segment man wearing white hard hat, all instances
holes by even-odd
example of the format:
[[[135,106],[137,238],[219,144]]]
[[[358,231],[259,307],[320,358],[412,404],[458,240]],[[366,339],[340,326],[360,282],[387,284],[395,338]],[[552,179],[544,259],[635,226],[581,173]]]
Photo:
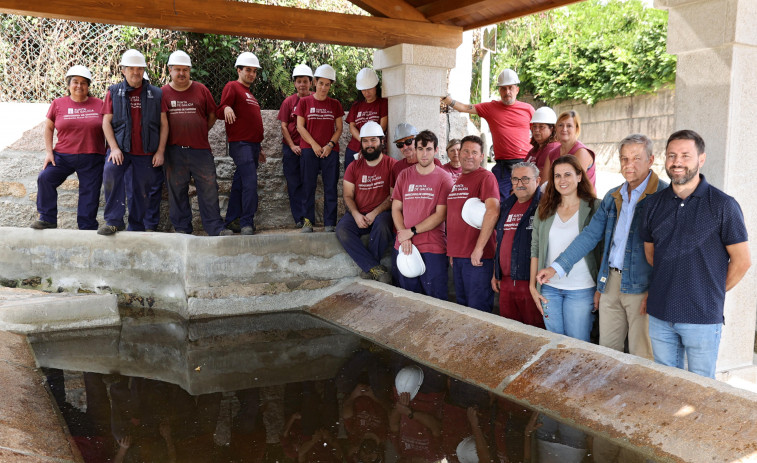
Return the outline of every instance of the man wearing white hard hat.
[[[297,119],[297,129],[301,137],[300,145],[301,151],[300,159],[305,199],[305,215],[301,232],[306,233],[312,232],[315,221],[315,196],[318,173],[321,173],[324,192],[324,231],[334,233],[337,219],[338,196],[337,187],[339,176],[339,139],[342,133],[344,112],[340,102],[327,96],[336,78],[336,72],[330,65],[325,64],[318,67],[314,73],[316,89],[314,94],[301,99],[296,109]]]
[[[395,145],[400,151],[402,158],[394,165],[393,172],[395,181],[403,170],[415,165],[418,161],[416,154],[415,138],[419,132],[413,125],[404,122],[397,125],[394,132],[394,141]],[[432,160],[436,166],[441,167],[441,161],[436,157]]]
[[[282,162],[282,168],[286,181],[291,212],[296,228],[302,228],[305,215],[305,197],[303,187],[300,160],[301,150],[300,146],[301,138],[297,129],[297,120],[296,109],[300,99],[310,96],[313,76],[312,69],[305,64],[299,64],[293,70],[292,77],[296,93],[286,98],[282,104],[277,117],[281,124],[283,157]]]
[[[426,269],[420,276],[410,277],[400,270],[396,274],[400,288],[444,300],[448,299],[448,267],[446,254],[447,246],[444,224],[447,210],[447,198],[451,190],[453,182],[451,176],[443,169],[433,164],[438,151],[438,139],[432,131],[424,130],[415,137],[416,157],[418,161],[415,165],[400,172],[392,196],[392,214],[397,234],[393,254],[396,261],[401,258],[400,254],[411,255],[415,246]]]
[[[362,68],[356,76],[356,87],[360,94],[358,100],[353,103],[346,118],[352,138],[345,150],[344,163],[345,172],[351,162],[355,160],[361,149],[359,132],[365,122],[372,121],[379,123],[382,129],[386,133],[388,126],[388,100],[380,96],[379,80],[375,70],[368,68]]]
[[[243,52],[238,57],[235,64],[238,76],[237,80],[228,82],[223,89],[220,103],[216,111],[216,117],[224,119],[229,149],[229,154],[236,166],[228,203],[225,221],[226,228],[233,230],[235,221],[238,221],[239,230],[242,235],[252,235],[255,229],[254,218],[258,204],[257,181],[257,170],[259,162],[265,162],[266,156],[261,150],[261,145],[264,135],[262,117],[259,103],[252,93],[251,87],[255,80],[260,66],[257,56],[250,52]]]
[[[184,51],[178,50],[169,55],[168,65],[172,82],[163,86],[162,108],[167,114],[170,128],[165,167],[166,180],[169,196],[169,216],[176,232],[191,234],[193,230],[192,211],[189,198],[189,188],[190,178],[194,178],[198,204],[204,230],[211,236],[234,234],[225,228],[220,213],[215,165],[207,134],[216,121],[216,105],[210,91],[202,84],[192,81],[190,75],[192,65],[190,57]]]
[[[511,166],[523,160],[531,149],[529,124],[534,113],[534,109],[531,105],[517,100],[520,80],[514,70],[505,69],[498,76],[497,83],[501,100],[481,103],[474,105],[457,102],[448,95],[441,101],[458,111],[478,115],[487,121],[492,135],[496,165],[492,170],[498,180],[501,202],[510,195],[511,189],[510,174]]]
[[[125,174],[131,166],[131,200],[129,204],[129,231],[153,230],[157,227],[156,214],[151,210],[151,200],[163,181],[162,167],[168,132],[168,120],[161,106],[162,90],[150,84],[144,77],[146,64],[144,56],[138,50],[128,50],[124,54],[120,63],[124,81],[109,87],[103,106],[103,131],[109,148],[103,173],[103,183],[106,201],[104,215],[106,223],[98,229],[98,234],[111,235],[123,229],[126,198]],[[159,202],[152,201],[152,207],[159,207]]]
[[[98,225],[97,218],[105,154],[105,141],[102,129],[102,100],[89,95],[89,87],[92,80],[91,72],[85,66],[75,65],[67,71],[65,81],[69,95],[54,99],[46,115],[44,135],[46,157],[37,180],[37,210],[40,218],[31,224],[32,229],[57,228],[57,189],[72,173],[76,172],[79,185],[79,192],[77,212],[77,222],[79,230],[96,230]],[[53,134],[57,130],[57,143],[53,146]]]
[[[340,220],[336,228],[336,235],[345,250],[361,269],[363,277],[387,283],[391,282],[391,276],[386,268],[379,261],[392,242],[391,192],[392,168],[396,161],[392,158],[383,154],[385,134],[378,123],[369,120],[361,129],[361,157],[350,165],[345,173],[343,181],[343,196],[347,213]],[[368,249],[363,245],[360,237],[367,234],[370,236]]]
[[[493,291],[490,283],[493,272],[495,241],[493,233],[499,213],[500,198],[497,180],[492,173],[480,166],[484,156],[483,142],[479,136],[468,135],[461,140],[460,160],[462,168],[462,173],[453,186],[447,200],[447,254],[451,260],[457,303],[486,312],[491,312],[493,305]],[[473,214],[469,212],[470,204],[479,203]]]

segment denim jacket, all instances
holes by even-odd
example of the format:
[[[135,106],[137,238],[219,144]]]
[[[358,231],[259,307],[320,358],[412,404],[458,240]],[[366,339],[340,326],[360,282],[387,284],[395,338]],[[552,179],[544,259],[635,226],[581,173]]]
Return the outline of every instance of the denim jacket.
[[[531,239],[533,227],[533,218],[541,196],[541,190],[537,188],[530,205],[523,216],[517,227],[513,241],[510,267],[512,280],[523,280],[528,281],[530,276],[530,259]],[[502,203],[499,220],[496,225],[496,250],[494,258],[494,273],[497,280],[501,279],[500,253],[505,223],[509,213],[517,200],[516,196],[513,194]]]
[[[609,271],[609,255],[618,218],[618,212],[623,204],[620,190],[624,184],[609,191],[603,199],[599,209],[593,217],[590,223],[560,256],[555,261],[567,273],[587,252],[595,247],[604,238],[603,252],[597,282],[597,288],[599,292],[604,293]],[[625,257],[621,277],[621,293],[632,294],[639,294],[648,291],[652,268],[646,260],[644,249],[644,243],[639,234],[645,199],[668,186],[666,182],[660,180],[656,174],[652,171],[647,187],[640,197],[635,208],[626,244]]]
[[[556,214],[554,214],[543,221],[539,220],[538,208],[534,220],[531,248],[531,258],[538,258],[538,266],[537,271],[547,267],[546,263],[548,250],[549,233]],[[586,229],[592,221],[592,217],[597,213],[600,203],[599,199],[593,199],[591,203],[581,200],[578,212],[578,218],[579,232]],[[577,263],[581,258],[586,257],[587,266],[592,277],[596,280],[598,269],[597,271],[600,256],[597,241],[576,259]],[[539,292],[541,290],[541,286],[537,281],[536,287]],[[576,240],[568,247],[572,247]]]

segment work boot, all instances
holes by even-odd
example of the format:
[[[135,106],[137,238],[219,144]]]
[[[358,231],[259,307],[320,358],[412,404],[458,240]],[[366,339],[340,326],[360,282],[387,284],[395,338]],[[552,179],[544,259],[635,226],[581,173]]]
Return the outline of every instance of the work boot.
[[[244,226],[246,227],[241,227],[241,232],[240,230],[241,235],[253,235],[255,231],[255,230],[254,226]]]
[[[386,268],[382,265],[378,265],[370,269],[369,274],[370,272],[371,279],[384,283],[389,284],[391,283],[391,275]]]
[[[125,230],[123,226],[107,225],[107,224],[102,226],[97,230],[97,234],[106,236],[115,234],[116,232]]]
[[[38,230],[47,229],[53,229],[57,228],[57,224],[45,221],[39,220],[37,220],[31,224],[30,228]]]
[[[297,229],[301,229],[303,226],[303,221],[301,220],[295,223],[295,228]]]
[[[303,221],[303,225],[301,229],[301,233],[312,233],[313,231],[313,225],[310,221],[309,219],[305,218]]]
[[[226,224],[226,229],[230,230],[234,233],[239,233],[241,232],[241,228],[239,223],[239,219],[236,219],[227,225]]]
[[[219,236],[233,236],[234,234],[234,232],[232,230],[228,229],[224,229],[220,231]]]
[[[335,232],[335,226],[329,225],[331,226],[325,226],[324,228],[324,232]]]

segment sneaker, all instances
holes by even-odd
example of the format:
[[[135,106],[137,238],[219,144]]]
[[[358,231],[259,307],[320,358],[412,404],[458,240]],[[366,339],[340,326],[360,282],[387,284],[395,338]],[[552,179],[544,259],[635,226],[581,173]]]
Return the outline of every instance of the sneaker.
[[[335,226],[325,226],[324,228],[324,232],[335,232]]]
[[[370,273],[372,279],[383,283],[390,284],[391,282],[391,275],[386,268],[382,265],[378,265],[370,269],[369,273]]]
[[[241,235],[252,235],[255,233],[255,229],[254,226],[244,226],[246,227],[242,227],[240,231]]]
[[[228,229],[224,229],[220,231],[219,236],[233,236],[234,234],[234,232],[232,230]]]
[[[303,222],[303,225],[301,229],[301,233],[312,233],[313,231],[313,225],[310,221],[309,219],[305,218]]]
[[[37,220],[31,224],[30,228],[38,230],[47,229],[53,229],[57,228],[57,224],[40,220]]]
[[[241,232],[241,228],[238,219],[236,219],[227,225],[226,224],[226,229],[230,230],[235,233],[239,233]]]
[[[97,234],[106,236],[108,235],[112,235],[119,231],[123,231],[125,227],[121,226],[107,225],[103,225],[97,230]]]

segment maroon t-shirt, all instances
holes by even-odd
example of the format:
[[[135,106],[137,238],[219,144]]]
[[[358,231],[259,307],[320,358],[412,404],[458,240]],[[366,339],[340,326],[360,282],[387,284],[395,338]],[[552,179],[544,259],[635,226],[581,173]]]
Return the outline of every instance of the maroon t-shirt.
[[[524,203],[517,201],[512,207],[504,224],[502,242],[500,246],[500,265],[502,272],[502,278],[510,276],[512,248],[516,231],[518,226],[524,215],[530,205],[533,197]]]
[[[379,123],[381,118],[388,116],[388,100],[385,98],[378,98],[371,103],[364,101],[356,101],[351,107],[346,119],[347,124],[354,122],[357,129],[360,130],[365,123],[371,121]],[[359,139],[352,137],[347,148],[359,153],[361,147],[361,143]]]
[[[395,447],[400,456],[406,458],[421,458],[431,461],[442,459],[441,438],[433,436],[430,429],[417,420],[402,415],[400,421],[400,428],[398,433],[393,436]],[[410,407],[415,411],[425,412],[435,417],[441,421],[441,407],[444,393],[419,393],[410,403]]]
[[[404,158],[398,161],[397,161],[393,168],[394,179],[396,180],[401,172],[406,169],[410,167],[415,166],[416,163],[409,163],[406,158]],[[442,167],[442,165],[438,158],[434,157],[434,164],[438,167]],[[394,187],[394,184],[391,185]]]
[[[305,128],[311,136],[319,145],[323,146],[328,143],[335,132],[335,120],[345,117],[341,104],[337,100],[328,97],[322,101],[318,100],[312,95],[301,99],[296,108],[296,115],[305,118]],[[304,139],[300,139],[300,146],[302,149],[313,148]],[[338,143],[332,148],[332,152],[339,153],[339,145]]]
[[[489,171],[480,167],[471,173],[461,175],[453,186],[447,200],[447,255],[451,257],[470,258],[480,234],[480,230],[467,224],[462,217],[462,209],[467,199],[477,197],[484,202],[490,198],[500,199],[497,178]],[[494,232],[485,246],[482,258],[489,259],[493,258],[496,249]]]
[[[354,199],[360,213],[365,214],[369,213],[383,202],[390,195],[390,186],[394,180],[392,172],[392,166],[397,162],[388,155],[383,155],[381,160],[376,166],[370,166],[364,158],[360,158],[349,165],[344,175],[344,181],[351,183],[355,186]]]
[[[535,164],[539,170],[542,177],[542,183],[548,180],[548,179],[543,178],[544,168],[548,158],[551,163],[559,156],[560,148],[560,142],[551,142],[540,149],[535,147],[531,149],[524,162],[530,162]]]
[[[81,103],[73,101],[69,96],[54,99],[45,117],[53,122],[58,138],[54,150],[61,154],[105,154],[105,141],[102,126],[103,117],[101,113],[103,101],[97,98],[91,97]]]
[[[204,85],[197,82],[192,82],[189,88],[183,91],[174,90],[169,84],[163,85],[162,111],[167,113],[169,125],[168,145],[188,146],[195,149],[210,149],[208,138],[208,116],[216,112],[216,105],[210,92]]]
[[[140,98],[141,86],[127,93],[130,101],[131,129],[131,150],[128,154],[137,155],[149,155],[154,153],[144,153],[141,132],[141,100]],[[102,114],[113,114],[113,104],[109,90],[104,101]]]
[[[224,111],[227,106],[233,109],[237,120],[232,124],[225,123],[228,142],[244,141],[247,142],[259,143],[263,140],[264,136],[262,117],[259,103],[251,93],[249,88],[238,81],[232,81],[227,83],[222,92],[221,100],[220,104],[216,110],[216,115],[218,119],[225,120]]]
[[[344,427],[350,441],[353,445],[359,444],[366,433],[374,433],[382,441],[386,439],[388,431],[388,418],[386,410],[377,402],[370,398],[365,396],[359,396],[353,402],[353,415],[349,418],[344,419]]]
[[[462,173],[462,168],[461,166],[456,168],[452,167],[451,163],[447,163],[442,166],[443,169],[449,173],[451,177],[453,182],[457,180]]]
[[[410,228],[420,223],[435,212],[438,205],[446,205],[448,196],[451,190],[453,182],[448,173],[437,166],[430,174],[422,175],[413,167],[402,171],[397,181],[391,199],[402,201],[402,211],[404,226]],[[411,240],[421,253],[446,254],[446,236],[444,230],[444,221],[432,230],[415,235]],[[395,239],[395,249],[399,250],[399,241]]]
[[[277,118],[279,121],[287,123],[287,129],[292,140],[295,145],[300,146],[301,138],[296,126],[297,118],[296,109],[299,102],[300,98],[297,94],[293,94],[285,99],[280,108]]]

